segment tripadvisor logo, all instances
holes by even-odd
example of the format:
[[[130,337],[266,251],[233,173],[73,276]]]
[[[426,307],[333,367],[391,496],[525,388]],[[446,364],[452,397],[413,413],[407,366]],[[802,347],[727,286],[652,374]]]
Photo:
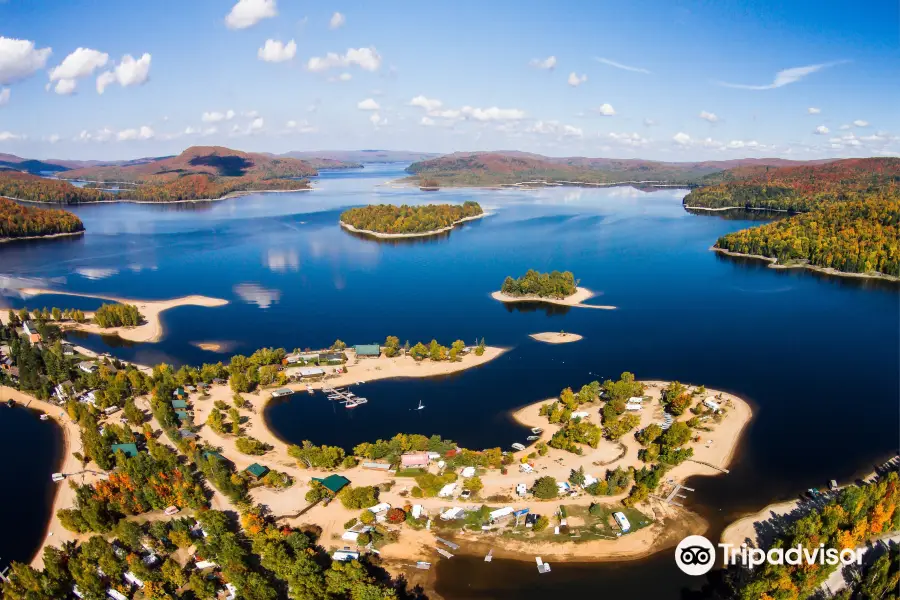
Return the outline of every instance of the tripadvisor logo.
[[[835,548],[827,548],[822,544],[811,549],[799,545],[788,548],[773,548],[767,551],[757,548],[749,547],[745,544],[738,546],[720,543],[719,547],[722,552],[722,567],[739,564],[745,567],[752,568],[766,563],[776,565],[795,565],[806,564],[837,565],[862,564],[862,550],[846,548],[839,550]],[[703,536],[693,535],[685,538],[676,546],[675,557],[677,566],[686,574],[696,576],[706,574],[714,567],[716,555],[716,547]]]

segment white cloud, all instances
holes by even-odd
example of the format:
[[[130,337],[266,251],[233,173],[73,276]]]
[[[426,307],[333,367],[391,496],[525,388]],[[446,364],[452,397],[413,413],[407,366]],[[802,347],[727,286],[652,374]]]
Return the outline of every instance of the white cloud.
[[[218,128],[214,126],[212,126],[205,129],[203,130],[202,135],[205,136],[213,135],[217,133],[218,132]]]
[[[380,110],[380,106],[373,98],[368,98],[357,103],[357,108],[360,110],[372,111],[376,111]]]
[[[138,129],[126,129],[118,132],[116,137],[119,141],[142,140],[152,139],[156,133],[148,126],[143,126]]]
[[[345,72],[335,77],[329,77],[328,80],[329,83],[342,82],[346,82],[352,80],[352,74],[348,73],[349,72]]]
[[[849,61],[834,61],[836,62],[825,63],[785,69],[776,73],[774,80],[771,84],[757,85],[738,84],[723,82],[715,82],[719,85],[731,88],[753,90],[765,90],[778,88],[799,81],[807,76],[823,69],[827,68],[848,62]]]
[[[626,65],[606,58],[599,57],[595,57],[595,60],[601,63],[623,70],[645,74],[649,74],[652,73],[648,70],[643,68]]]
[[[345,24],[346,20],[345,16],[339,12],[335,12],[332,16],[329,22],[329,29],[336,29],[341,27]]]
[[[123,87],[143,84],[148,80],[152,57],[150,53],[144,53],[141,58],[136,60],[129,54],[124,55],[118,65],[111,71],[105,72],[99,75],[96,81],[97,92],[102,95],[107,86],[113,83],[117,83]]]
[[[329,53],[324,57],[314,57],[310,58],[307,64],[308,71],[319,72],[334,68],[353,66],[357,66],[367,71],[375,71],[379,69],[382,61],[381,57],[373,46],[369,48],[348,49],[346,53],[342,55],[334,53]]]
[[[461,113],[467,117],[480,121],[505,120],[515,120],[524,118],[525,112],[519,109],[503,109],[496,107],[492,107],[485,109],[465,106],[461,109]]]
[[[264,123],[264,119],[261,117],[257,117],[250,123],[249,128],[250,132],[254,132],[262,130]]]
[[[435,121],[432,119],[426,116],[427,117],[422,117],[420,124],[424,126],[431,126],[435,125]]]
[[[53,89],[55,93],[61,95],[68,95],[73,94],[77,85],[75,79],[59,79]]]
[[[252,119],[257,117],[259,116],[259,112],[255,110],[251,110],[247,111],[242,111],[241,116]]]
[[[853,125],[857,127],[868,127],[870,123],[864,120],[853,120]]]
[[[17,134],[7,131],[0,131],[0,142],[21,140],[25,138],[24,135]]]
[[[204,112],[202,115],[202,122],[213,123],[230,120],[234,118],[235,114],[234,110],[228,110],[225,112],[214,111],[208,112]]]
[[[840,130],[847,130],[851,129],[851,125],[847,124],[844,124],[839,127]]]
[[[289,120],[286,124],[286,129],[283,133],[312,133],[318,130],[306,120]]]
[[[687,134],[683,132],[679,132],[672,137],[673,141],[677,144],[682,146],[686,146],[691,145],[692,141],[691,137]]]
[[[826,135],[830,132],[829,128],[824,125],[819,125],[814,131],[814,133],[820,135]]]
[[[409,104],[411,106],[415,106],[420,107],[430,112],[431,111],[436,110],[442,106],[442,101],[435,99],[430,99],[422,95],[418,95],[411,100]]]
[[[54,144],[58,142],[61,138],[61,136],[57,134],[53,134],[49,135],[46,139],[49,143]]]
[[[555,121],[544,121],[538,120],[526,129],[526,132],[547,135],[562,137],[583,137],[583,129]]]
[[[75,140],[76,141],[89,142],[87,141],[105,142],[110,140],[115,136],[115,132],[107,127],[105,127],[92,134],[86,130],[82,130]]]
[[[373,113],[369,119],[372,124],[377,128],[383,125],[387,124],[388,120],[383,118],[377,113]]]
[[[297,46],[293,39],[286,44],[280,41],[272,39],[267,39],[263,47],[258,49],[258,58],[266,62],[283,62],[293,59],[296,54]]]
[[[604,103],[593,111],[603,116],[615,116],[616,112],[612,105],[608,103]]]
[[[645,118],[643,122],[644,126],[649,127],[650,127],[654,126],[658,124],[654,119],[649,118]]]
[[[648,143],[648,139],[644,138],[635,132],[627,133],[619,133],[611,132],[606,136],[613,142],[629,146],[642,146]]]
[[[821,113],[821,109],[816,107],[809,107],[807,110],[808,114],[815,115],[815,114],[819,114]]]
[[[588,80],[586,74],[579,76],[574,72],[571,72],[569,76],[567,81],[570,86],[577,87]]]
[[[105,66],[109,58],[108,54],[93,49],[80,47],[71,53],[56,67],[50,70],[49,75],[50,82],[59,81],[54,90],[57,94],[68,95],[75,91],[76,79],[92,75],[94,71]]]
[[[534,59],[529,63],[532,67],[543,70],[553,70],[557,64],[557,60],[555,56],[550,56],[545,59]]]
[[[188,126],[184,131],[185,136],[186,135],[194,135],[200,133],[200,132],[199,128],[195,128],[191,126]]]
[[[701,111],[699,115],[700,118],[705,120],[711,123],[715,123],[719,120],[718,116],[714,113],[709,112],[705,111]]]
[[[50,47],[41,49],[36,48],[33,41],[10,38],[0,36],[0,85],[13,83],[29,77],[38,70],[44,68],[52,51]]]
[[[10,88],[4,88],[0,90],[0,106],[8,104],[11,94]]]
[[[226,17],[225,20],[226,26],[230,29],[244,29],[252,26],[264,19],[274,17],[278,14],[275,0],[238,0]]]

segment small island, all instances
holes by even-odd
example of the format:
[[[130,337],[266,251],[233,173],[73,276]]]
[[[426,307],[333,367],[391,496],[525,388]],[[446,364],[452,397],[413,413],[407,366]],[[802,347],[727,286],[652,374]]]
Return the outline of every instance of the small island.
[[[582,340],[583,336],[577,334],[561,331],[557,332],[543,332],[528,335],[533,339],[544,343],[555,344],[563,344],[575,342]]]
[[[449,231],[458,224],[486,216],[479,203],[472,201],[466,201],[462,205],[452,204],[435,204],[411,206],[407,205],[372,205],[350,209],[342,213],[340,217],[341,226],[353,232],[384,238],[415,237],[433,235]]]
[[[616,306],[608,306],[588,304],[583,303],[595,295],[591,290],[577,286],[578,282],[570,271],[563,272],[555,271],[548,273],[541,273],[530,268],[524,276],[514,279],[510,276],[506,277],[500,291],[496,291],[491,294],[492,298],[505,303],[524,302],[540,302],[568,306],[612,310]]]
[[[16,240],[73,235],[81,235],[84,231],[84,226],[81,220],[74,214],[65,210],[47,209],[25,206],[0,196],[0,242]]]

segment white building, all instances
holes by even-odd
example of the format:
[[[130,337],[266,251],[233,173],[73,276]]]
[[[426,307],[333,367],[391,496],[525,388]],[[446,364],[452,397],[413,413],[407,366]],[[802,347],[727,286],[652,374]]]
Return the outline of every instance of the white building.
[[[493,522],[495,522],[505,518],[507,518],[513,514],[514,510],[512,507],[505,507],[500,509],[495,510],[489,513],[489,519]]]
[[[107,595],[114,600],[130,600],[127,596],[116,590],[110,587],[107,591]]]
[[[93,373],[97,371],[99,367],[95,362],[87,361],[83,361],[78,364],[78,368],[82,371],[88,373]]]
[[[589,474],[585,474],[584,479],[583,485],[581,486],[585,488],[593,484],[598,482],[598,479]]]
[[[516,494],[520,496],[525,496],[527,492],[527,488],[526,484],[522,483],[518,483],[516,486]]]
[[[475,467],[469,466],[467,467],[466,467],[462,470],[461,475],[464,478],[469,478],[473,477],[476,473],[476,471]]]
[[[343,562],[348,562],[354,560],[358,560],[360,556],[359,552],[355,551],[352,551],[348,549],[342,550],[336,550],[332,555],[332,559],[336,561]]]
[[[703,401],[704,406],[705,406],[717,413],[720,409],[720,404],[709,398],[705,398]]]
[[[588,412],[584,411],[576,411],[571,414],[570,418],[573,419],[583,419],[588,418],[589,414]]]
[[[426,514],[423,505],[417,504],[412,506],[411,513],[414,519],[418,519]]]
[[[444,486],[439,492],[438,497],[449,497],[453,495],[456,489],[457,485],[454,481],[454,483],[449,483]]]
[[[377,515],[377,514],[386,512],[391,509],[391,505],[387,503],[381,503],[374,506],[368,508],[369,511]]]
[[[440,518],[446,521],[454,520],[460,518],[464,515],[464,510],[459,507],[453,507],[441,513]]]
[[[128,571],[124,573],[123,577],[127,582],[140,588],[144,588],[144,582],[140,579],[131,571]]]

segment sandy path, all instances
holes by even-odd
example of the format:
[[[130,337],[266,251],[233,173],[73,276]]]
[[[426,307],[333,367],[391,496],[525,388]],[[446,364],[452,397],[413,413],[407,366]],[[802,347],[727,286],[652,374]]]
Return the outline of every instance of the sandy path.
[[[608,310],[615,310],[616,306],[604,305],[584,304],[585,301],[597,295],[587,288],[577,287],[575,293],[563,299],[549,298],[537,296],[512,296],[505,294],[500,291],[496,291],[491,294],[491,298],[505,303],[528,302],[538,302],[566,306]]]
[[[582,340],[583,336],[572,333],[550,332],[543,332],[541,333],[529,334],[531,338],[537,341],[552,344],[562,344],[576,342]]]
[[[123,339],[138,342],[155,342],[161,339],[163,330],[159,315],[166,310],[181,306],[217,307],[227,305],[227,300],[196,295],[192,295],[169,300],[151,301],[128,299],[102,295],[85,294],[36,288],[24,288],[19,291],[26,296],[35,296],[43,294],[65,295],[100,299],[118,303],[135,305],[145,320],[145,324],[135,327],[124,327],[102,328],[92,323],[66,323],[62,325],[66,329],[74,329],[91,333],[105,335],[117,335]],[[91,317],[92,313],[86,313],[87,318]]]

